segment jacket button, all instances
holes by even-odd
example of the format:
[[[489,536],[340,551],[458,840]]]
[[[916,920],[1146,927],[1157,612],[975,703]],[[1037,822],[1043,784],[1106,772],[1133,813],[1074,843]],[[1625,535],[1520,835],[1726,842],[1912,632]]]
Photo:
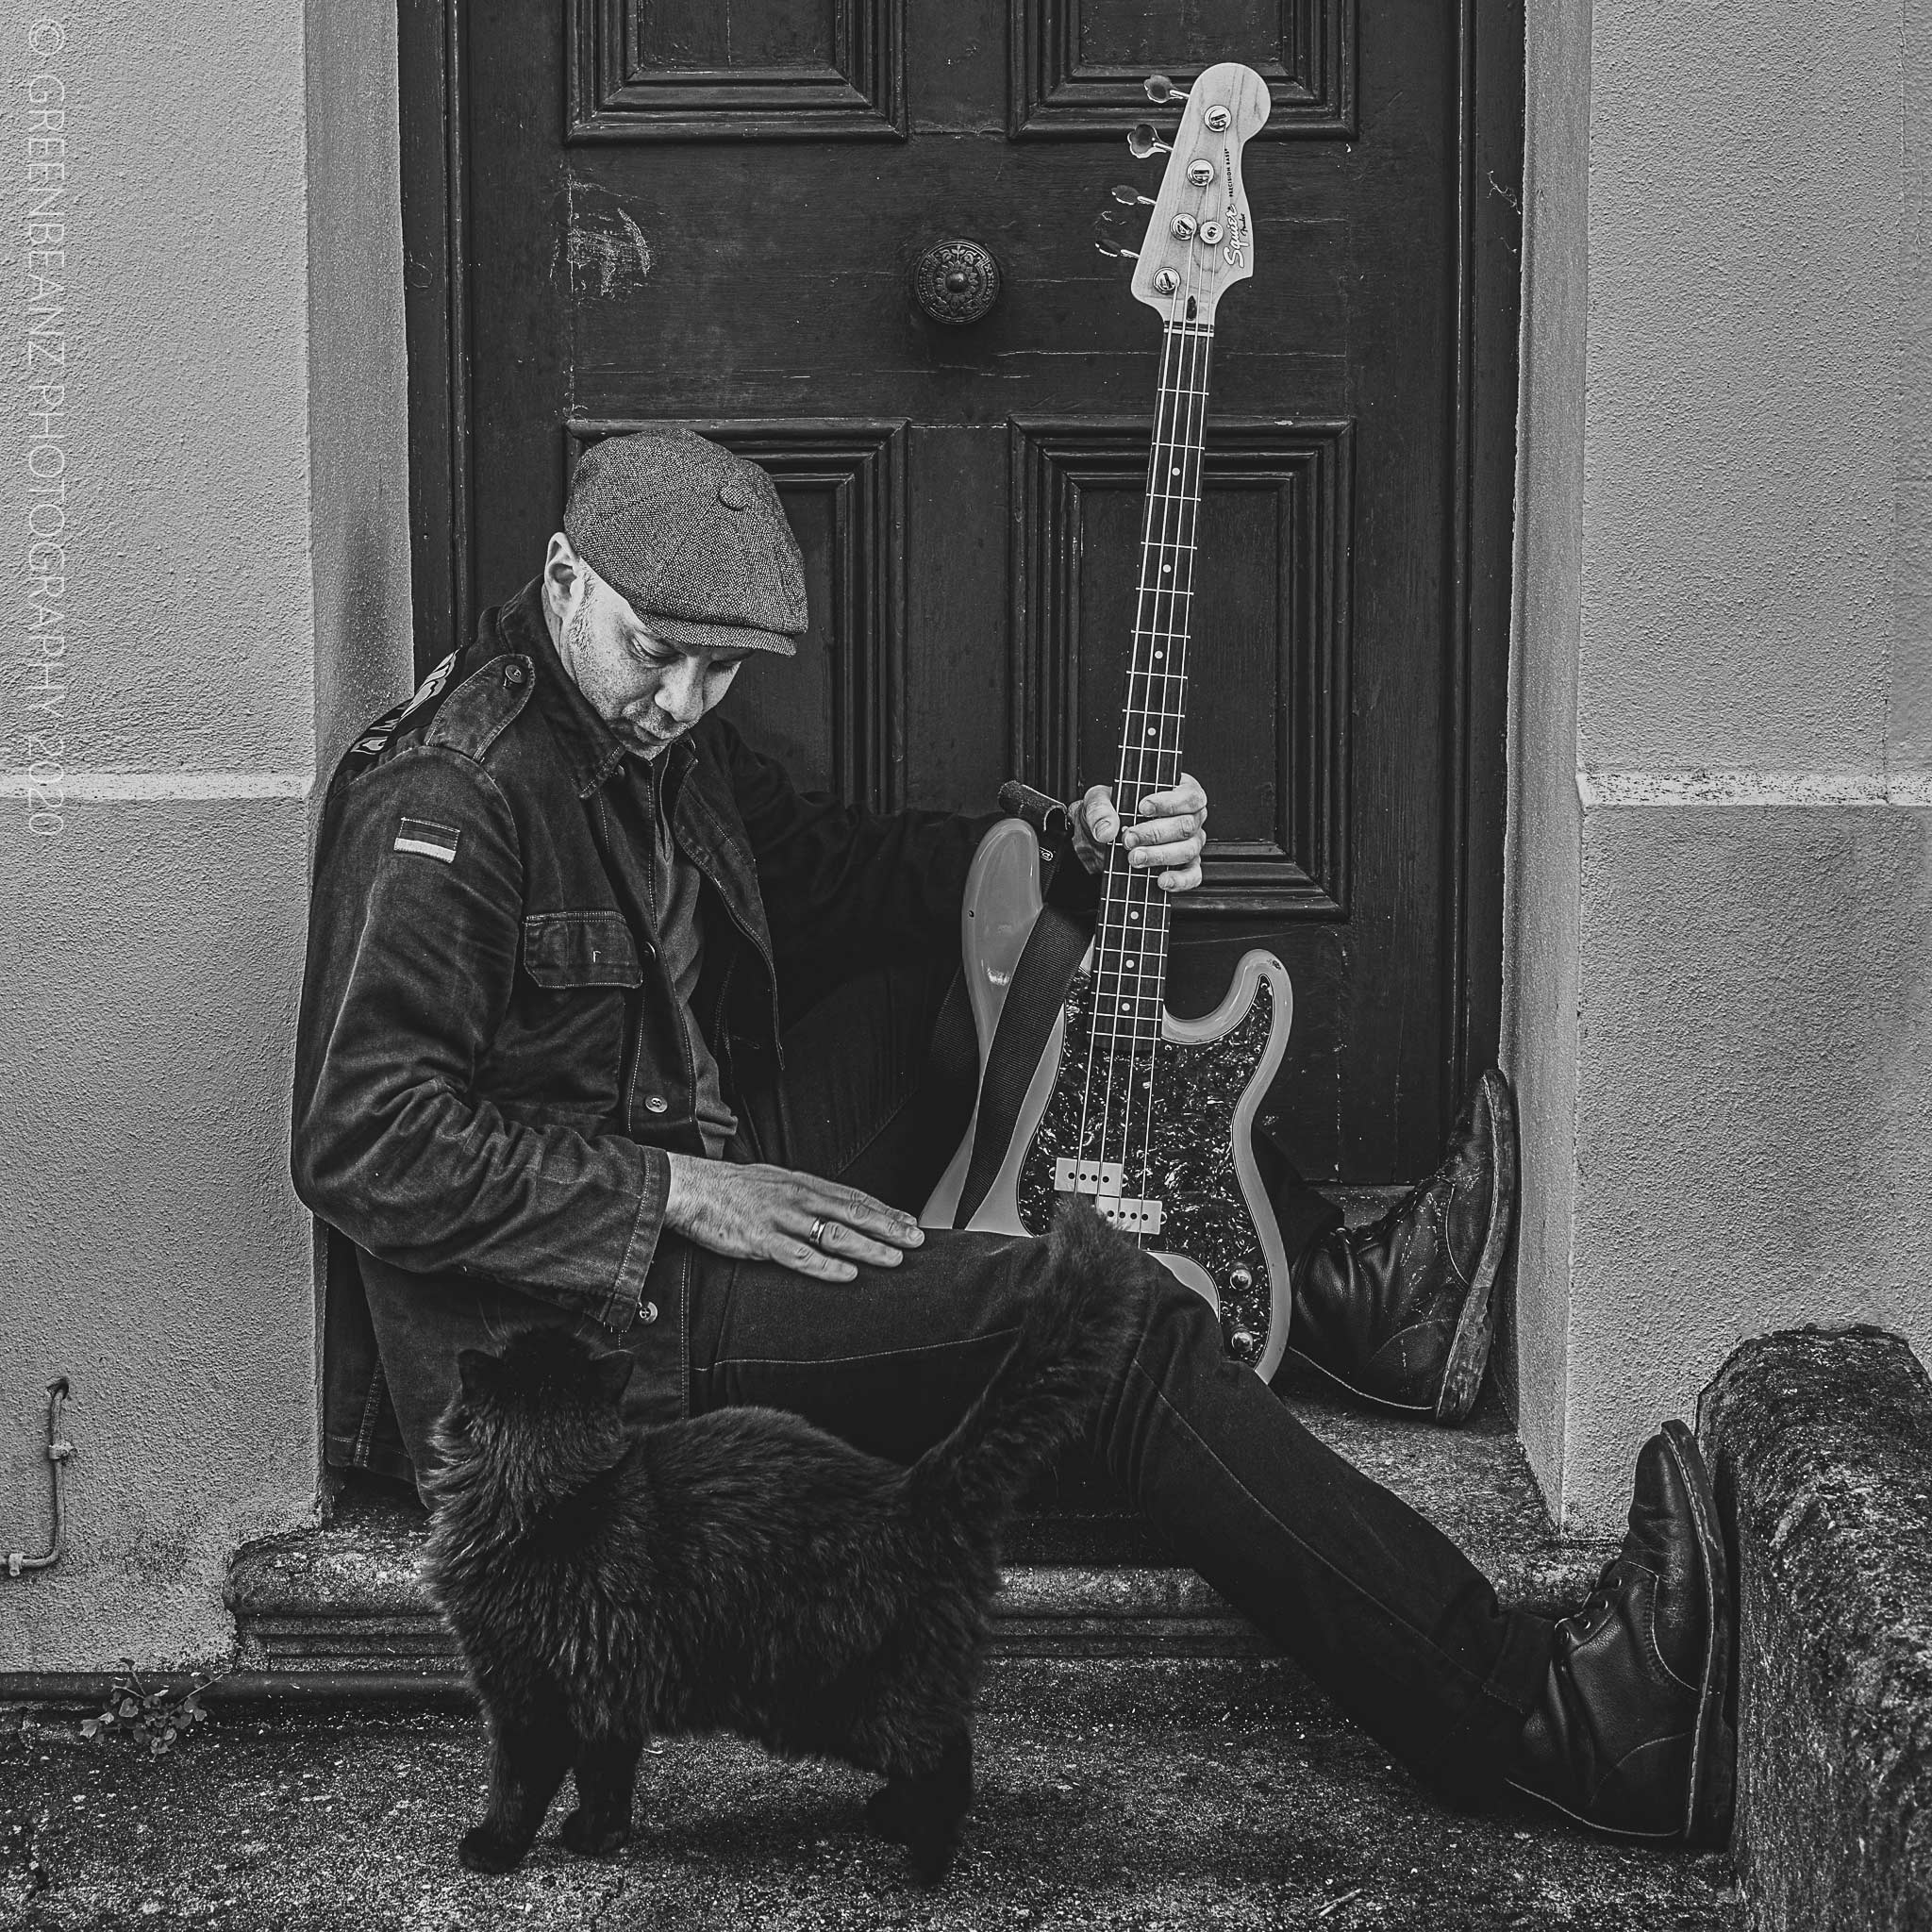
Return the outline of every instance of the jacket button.
[[[509,663],[504,670],[504,682],[509,686],[518,686],[524,681],[525,674],[523,667],[515,663]]]
[[[659,1315],[656,1303],[646,1302],[640,1307],[639,1319],[641,1324],[648,1324],[655,1323]]]
[[[651,1112],[657,1114],[664,1113],[668,1108],[668,1102],[662,1095],[651,1094],[645,1098],[646,1108]]]

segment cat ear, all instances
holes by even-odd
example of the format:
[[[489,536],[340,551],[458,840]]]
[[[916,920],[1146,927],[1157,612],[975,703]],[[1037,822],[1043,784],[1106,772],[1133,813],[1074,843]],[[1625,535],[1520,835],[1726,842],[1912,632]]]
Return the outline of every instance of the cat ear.
[[[635,1368],[634,1357],[625,1352],[618,1351],[600,1356],[592,1365],[593,1385],[602,1398],[613,1406],[621,1401]]]
[[[457,1362],[460,1389],[463,1396],[473,1401],[494,1391],[496,1384],[495,1373],[499,1366],[497,1357],[479,1350],[464,1349],[458,1354]]]

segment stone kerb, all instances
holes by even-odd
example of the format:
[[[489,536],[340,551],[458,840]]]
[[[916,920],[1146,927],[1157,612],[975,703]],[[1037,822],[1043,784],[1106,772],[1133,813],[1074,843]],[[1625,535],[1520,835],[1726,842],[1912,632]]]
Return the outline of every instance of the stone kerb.
[[[1753,1929],[1834,1927],[1840,1932],[1932,1927],[1932,1380],[1902,1339],[1873,1327],[1790,1330],[1749,1341],[1733,1353],[1700,1401],[1700,1432],[1732,1550],[1740,1609],[1738,1822],[1733,1844]]]

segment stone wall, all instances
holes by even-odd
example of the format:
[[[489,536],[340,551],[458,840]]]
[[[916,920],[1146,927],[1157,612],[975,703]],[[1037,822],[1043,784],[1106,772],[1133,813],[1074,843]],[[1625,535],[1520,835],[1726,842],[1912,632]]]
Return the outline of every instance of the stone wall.
[[[1754,1932],[1829,1925],[1836,1932],[1888,1932],[1932,1924],[1932,1378],[1899,1339],[1870,1328],[1778,1333],[1743,1344],[1726,1363],[1701,1403],[1700,1432],[1732,1556],[1738,1607],[1738,1809],[1733,1843]]]

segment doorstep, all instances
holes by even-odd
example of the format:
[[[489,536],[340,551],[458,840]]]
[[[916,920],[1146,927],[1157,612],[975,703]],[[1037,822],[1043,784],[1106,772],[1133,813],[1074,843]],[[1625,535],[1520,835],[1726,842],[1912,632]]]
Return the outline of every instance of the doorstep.
[[[458,1668],[452,1645],[419,1575],[425,1516],[399,1492],[349,1488],[325,1526],[250,1542],[233,1559],[225,1593],[237,1625],[236,1671],[262,1694],[409,1696],[458,1695]],[[1005,1658],[1239,1659],[1266,1655],[1273,1646],[1095,1483],[1069,1479],[1055,1502],[1024,1514],[1008,1534],[1005,1587],[995,1606],[994,1654]],[[1555,1532],[1508,1422],[1489,1399],[1468,1425],[1457,1431],[1345,1407],[1310,1376],[1287,1388],[1289,1405],[1327,1445],[1396,1492],[1458,1542],[1492,1579],[1504,1603],[1541,1609],[1575,1603],[1589,1588],[1614,1546],[1562,1540]]]

